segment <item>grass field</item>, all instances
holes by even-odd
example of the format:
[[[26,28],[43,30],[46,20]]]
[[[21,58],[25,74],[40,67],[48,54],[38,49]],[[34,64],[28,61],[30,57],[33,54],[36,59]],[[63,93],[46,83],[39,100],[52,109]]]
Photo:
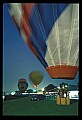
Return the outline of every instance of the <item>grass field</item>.
[[[78,101],[71,104],[67,106],[65,105],[58,105],[56,104],[56,100],[46,100],[42,101],[44,100],[40,101],[31,101],[29,97],[25,97],[25,98],[16,99],[14,100],[4,101],[3,104],[3,115],[5,115],[10,116],[8,115],[17,116],[78,116]]]

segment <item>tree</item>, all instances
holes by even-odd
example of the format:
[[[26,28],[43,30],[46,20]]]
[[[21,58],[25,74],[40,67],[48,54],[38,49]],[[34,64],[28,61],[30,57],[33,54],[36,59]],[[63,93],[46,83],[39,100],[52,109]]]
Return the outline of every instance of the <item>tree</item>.
[[[78,90],[78,86],[77,85],[73,85],[69,84],[68,87],[69,92],[71,90]]]
[[[32,89],[28,89],[27,92],[28,93],[33,93],[33,90]]]
[[[63,82],[61,83],[60,84],[60,89],[63,93],[67,93],[68,89],[68,84]]]
[[[68,86],[68,84],[63,82],[61,83],[60,84],[60,88],[64,87],[65,89],[65,86]]]
[[[46,92],[47,91],[54,91],[54,89],[58,86],[52,85],[54,84],[49,84],[48,86],[44,88]]]
[[[79,82],[78,80],[77,87],[79,91]]]

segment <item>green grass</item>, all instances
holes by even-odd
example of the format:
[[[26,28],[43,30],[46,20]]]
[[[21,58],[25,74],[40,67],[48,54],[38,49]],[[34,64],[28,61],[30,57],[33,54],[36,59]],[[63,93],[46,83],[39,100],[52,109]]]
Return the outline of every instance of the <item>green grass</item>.
[[[44,100],[40,101],[31,101],[29,97],[24,97],[26,98],[22,98],[8,101],[4,101],[3,104],[3,115],[8,115],[8,116],[10,115],[15,116],[19,115],[17,116],[33,116],[35,115],[40,116],[38,115],[42,116],[40,115],[46,116],[50,115],[55,116],[73,116],[71,115],[75,116],[74,115],[78,116],[78,101],[74,103],[71,103],[73,104],[67,106],[65,105],[58,105],[56,104],[56,100],[46,100],[42,101]]]

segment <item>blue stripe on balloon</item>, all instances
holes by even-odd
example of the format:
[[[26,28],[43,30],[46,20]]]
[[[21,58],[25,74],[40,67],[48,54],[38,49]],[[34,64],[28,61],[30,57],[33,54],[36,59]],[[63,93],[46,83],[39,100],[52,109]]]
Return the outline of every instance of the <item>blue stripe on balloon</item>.
[[[46,3],[48,4],[43,3],[42,4],[38,4],[38,7],[40,14],[43,24],[46,34],[47,37],[54,23],[53,14],[52,4]]]
[[[63,12],[68,5],[69,4],[60,3],[62,4],[57,4],[57,10],[58,16]]]
[[[65,9],[68,5],[69,4],[63,4],[65,3],[61,4],[52,4],[53,10],[54,22],[55,24],[56,21]]]
[[[41,48],[43,52],[42,51],[42,56],[46,55],[45,54],[46,49],[47,47],[45,41],[46,37],[45,39],[45,32],[44,34],[43,29],[40,17],[39,12],[37,8],[37,6],[33,8],[32,16],[30,18],[30,24],[32,29],[32,33],[31,34],[33,38],[34,36],[35,40],[39,46],[40,50]]]
[[[42,56],[42,60],[44,61],[45,64],[44,56],[45,57],[47,47],[46,44],[45,40],[46,41],[51,30],[53,26],[53,25],[64,10],[67,6],[69,4],[63,4],[65,3],[61,4],[57,4],[51,3],[52,4],[48,3],[38,3],[40,4],[36,4],[33,8],[32,12],[30,16],[29,23],[30,21],[30,25],[32,29],[30,37],[31,41],[34,45],[35,49],[36,48],[40,55],[41,58]]]
[[[7,3],[8,10],[12,9],[11,8],[9,3]]]
[[[37,56],[38,58],[45,68],[48,66],[43,56],[42,55],[40,50],[35,42],[31,41],[32,45],[34,46],[36,51],[37,51]],[[31,35],[31,37],[32,37],[32,36]]]

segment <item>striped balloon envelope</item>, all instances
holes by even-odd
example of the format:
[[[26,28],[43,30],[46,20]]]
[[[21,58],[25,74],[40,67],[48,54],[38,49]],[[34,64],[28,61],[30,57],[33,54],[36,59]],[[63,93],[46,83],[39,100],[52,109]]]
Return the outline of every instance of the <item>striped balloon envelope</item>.
[[[51,77],[52,78],[57,78],[74,79],[77,73],[79,66],[79,4],[74,4],[54,3],[10,3],[10,9],[9,7],[10,14],[15,22],[20,34],[25,42],[29,47],[37,58],[38,58],[45,68]]]

